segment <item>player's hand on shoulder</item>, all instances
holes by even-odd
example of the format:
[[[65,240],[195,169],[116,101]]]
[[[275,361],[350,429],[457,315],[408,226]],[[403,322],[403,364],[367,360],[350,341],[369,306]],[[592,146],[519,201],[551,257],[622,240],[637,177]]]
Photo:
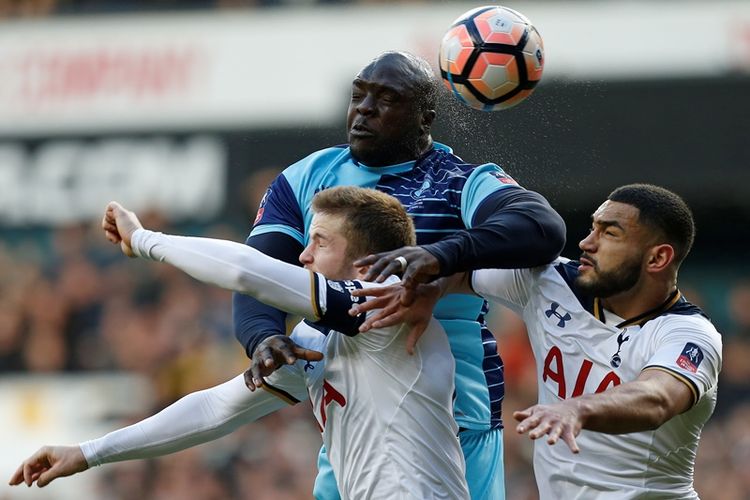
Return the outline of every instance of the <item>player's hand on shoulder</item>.
[[[521,411],[514,411],[513,416],[519,423],[516,428],[518,434],[528,434],[533,441],[547,435],[547,444],[554,445],[560,439],[565,442],[573,453],[579,453],[580,450],[575,439],[582,429],[582,420],[575,401],[567,400],[560,403],[549,405],[535,405]]]
[[[432,318],[432,311],[441,294],[439,287],[433,284],[422,284],[413,289],[409,289],[399,284],[389,286],[358,289],[352,291],[352,295],[370,297],[365,303],[353,305],[349,312],[352,317],[371,310],[375,312],[368,316],[359,328],[359,332],[365,332],[373,328],[385,328],[405,322],[409,327],[409,333],[407,337],[406,347],[409,354],[413,354],[417,342],[427,328]]]
[[[79,446],[44,446],[23,462],[14,473],[9,481],[10,486],[24,483],[29,487],[35,482],[40,487],[44,487],[56,478],[69,476],[87,470],[88,464]]]
[[[355,261],[355,266],[370,266],[365,278],[366,281],[382,282],[390,275],[398,275],[402,277],[402,282],[406,288],[415,288],[418,284],[430,282],[438,277],[440,270],[440,263],[434,255],[418,246],[408,246],[393,251],[374,254]]]
[[[297,360],[318,361],[324,358],[323,353],[302,347],[297,344],[290,338],[284,335],[271,335],[258,344],[251,358],[251,365],[244,375],[245,384],[252,391],[262,386],[264,377],[268,376],[284,365],[293,365]]]
[[[116,201],[112,201],[107,205],[102,222],[102,227],[105,233],[105,237],[111,242],[115,244],[120,244],[123,253],[129,257],[136,257],[132,249],[131,240],[133,233],[142,226],[135,213],[126,209]]]

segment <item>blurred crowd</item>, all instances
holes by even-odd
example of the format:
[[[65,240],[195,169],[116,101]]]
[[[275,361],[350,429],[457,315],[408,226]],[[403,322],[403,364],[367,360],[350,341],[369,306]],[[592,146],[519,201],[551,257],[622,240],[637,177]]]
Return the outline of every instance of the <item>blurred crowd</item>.
[[[94,223],[48,230],[0,231],[0,373],[52,373],[124,371],[140,374],[154,385],[155,402],[150,412],[158,410],[184,394],[228,379],[246,369],[247,358],[232,334],[230,293],[200,284],[168,266],[124,258],[118,247],[107,242],[98,226]],[[320,437],[307,402],[245,427],[220,441],[158,460],[105,466],[105,480],[100,483],[102,499],[260,499],[277,500],[310,498]],[[697,464],[696,487],[704,500],[750,499],[750,362],[750,282],[736,281],[725,289],[724,311],[715,311],[727,323],[718,325],[724,336],[724,361],[716,412],[703,433]],[[536,394],[535,369],[522,322],[506,310],[495,309],[488,320],[497,336],[506,368],[507,393],[504,411],[507,421],[505,460],[508,500],[528,500],[536,498],[531,461],[531,443],[514,432],[510,414],[535,402]],[[157,213],[141,214],[145,227],[184,234],[196,234],[242,241],[248,227],[222,225],[172,227]],[[242,220],[252,220],[252,210],[273,172],[261,171],[243,186],[248,202]],[[683,290],[700,290],[700,283],[683,283]]]

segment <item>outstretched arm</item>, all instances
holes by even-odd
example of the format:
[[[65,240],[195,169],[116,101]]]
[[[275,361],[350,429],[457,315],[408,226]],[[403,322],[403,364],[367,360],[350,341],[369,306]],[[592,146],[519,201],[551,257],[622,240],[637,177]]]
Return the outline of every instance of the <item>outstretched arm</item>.
[[[559,256],[565,242],[565,225],[562,219],[543,197],[537,193],[514,187],[500,190],[487,196],[475,213],[470,229],[459,231],[435,243],[417,247],[407,247],[397,250],[369,256],[356,262],[355,265],[372,265],[365,280],[376,280],[380,282],[389,275],[402,273],[405,286],[412,288],[418,283],[424,283],[436,278],[468,270],[488,268],[517,269],[534,267],[549,263]],[[406,262],[405,267],[396,259],[402,256]]]
[[[470,229],[458,232],[424,248],[434,254],[440,263],[440,275],[445,276],[464,271],[488,268],[515,269],[529,268],[547,264],[559,256],[565,243],[566,233],[565,223],[544,197],[535,192],[514,187],[497,191],[488,196],[477,209]]]
[[[287,313],[275,310],[287,311],[315,320],[325,313],[325,305],[319,303],[316,288],[311,285],[317,281],[313,274],[297,266],[274,259],[248,246],[221,240],[170,236],[144,231],[136,215],[115,202],[111,202],[106,208],[102,223],[107,239],[120,245],[125,254],[132,257],[138,256],[168,262],[183,270],[200,280],[247,295],[248,301],[235,300],[235,306],[241,301],[243,308],[261,305],[268,314],[265,321],[242,325],[250,328],[270,325],[265,337],[260,339],[252,355],[251,367],[246,373],[246,382],[251,391],[262,384],[262,378],[285,364],[292,364],[298,359],[313,361],[322,359],[322,353],[301,348],[279,331],[273,330],[276,322],[282,322]]]
[[[551,446],[561,438],[575,454],[580,451],[575,439],[582,429],[612,434],[621,434],[656,429],[673,417],[689,409],[694,402],[694,395],[686,383],[663,371],[655,369],[645,369],[635,381],[625,383],[598,394],[589,394],[569,399],[551,405],[535,405],[522,411],[516,411],[513,415],[519,423],[516,428],[518,433],[527,433],[532,440],[548,435],[547,441]]]
[[[40,487],[44,487],[58,477],[66,477],[87,470],[89,466],[79,446],[44,446],[23,462],[17,469],[9,480],[9,485],[14,486],[23,483],[29,486],[35,483]]]
[[[102,225],[107,238],[114,243],[119,243],[124,253],[129,256],[169,263],[201,281],[227,289],[250,295],[269,305],[315,321],[319,320],[325,315],[325,304],[321,302],[318,285],[315,273],[270,257],[249,246],[234,242],[209,238],[174,236],[145,230],[135,215],[115,202],[108,204]]]
[[[210,389],[190,394],[153,416],[135,424],[110,433],[100,438],[70,447],[44,447],[23,462],[11,479],[9,484],[19,484],[23,481],[30,486],[35,480],[39,486],[44,486],[56,478],[71,475],[85,470],[94,465],[113,462],[162,456],[224,436],[243,424],[257,419],[287,405],[284,401],[266,391],[249,392],[245,386],[242,374],[225,383]],[[301,399],[305,397],[304,381],[291,376],[282,381],[285,391]]]

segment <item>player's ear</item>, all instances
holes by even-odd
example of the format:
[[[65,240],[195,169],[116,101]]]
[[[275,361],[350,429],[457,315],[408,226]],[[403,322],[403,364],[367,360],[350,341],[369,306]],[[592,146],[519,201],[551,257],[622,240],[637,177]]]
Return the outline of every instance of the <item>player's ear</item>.
[[[674,249],[670,244],[660,244],[652,247],[647,253],[646,270],[653,273],[663,271],[673,263],[675,254]]]
[[[422,127],[429,131],[436,117],[436,111],[433,109],[429,109],[422,112]]]

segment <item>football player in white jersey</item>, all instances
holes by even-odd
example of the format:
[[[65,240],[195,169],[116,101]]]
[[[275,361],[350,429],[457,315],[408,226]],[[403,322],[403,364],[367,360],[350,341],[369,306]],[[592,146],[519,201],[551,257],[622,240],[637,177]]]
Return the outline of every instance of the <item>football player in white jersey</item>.
[[[219,240],[164,235],[142,229],[136,216],[115,203],[109,205],[102,224],[109,240],[120,244],[125,254],[169,263],[202,281],[249,294],[266,303],[307,318],[296,326],[291,336],[298,347],[297,359],[268,376],[258,391],[249,391],[242,375],[214,388],[190,394],[152,417],[97,439],[68,447],[43,447],[19,466],[9,483],[44,486],[57,477],[67,476],[98,464],[163,455],[217,438],[282,407],[310,398],[343,497],[354,499],[469,499],[462,456],[452,411],[454,362],[445,332],[433,319],[414,357],[405,352],[406,328],[402,325],[357,335],[365,316],[353,318],[347,314],[353,302],[362,301],[351,296],[350,291],[365,285],[357,280],[367,269],[353,266],[353,261],[375,249],[393,249],[415,242],[414,226],[398,200],[375,190],[341,186],[320,192],[314,199],[310,242],[299,258],[305,269],[270,258],[247,245]]]
[[[361,329],[407,320],[418,332],[437,295],[468,290],[506,305],[524,317],[537,365],[539,404],[515,413],[518,433],[527,433],[531,439],[547,438],[534,444],[534,467],[541,499],[624,499],[637,498],[680,499],[699,498],[693,487],[693,471],[701,430],[715,407],[718,374],[721,368],[722,338],[705,315],[682,296],[677,286],[678,269],[693,244],[694,224],[690,210],[678,195],[653,185],[635,184],[617,188],[593,214],[590,233],[578,244],[582,252],[578,263],[561,258],[547,266],[522,270],[485,269],[447,278],[420,290],[420,297],[409,311],[398,302],[402,292],[395,286],[375,292],[382,297],[354,307],[352,314],[383,306],[381,315],[369,317]],[[405,254],[400,250],[372,257],[388,265],[389,256]]]

